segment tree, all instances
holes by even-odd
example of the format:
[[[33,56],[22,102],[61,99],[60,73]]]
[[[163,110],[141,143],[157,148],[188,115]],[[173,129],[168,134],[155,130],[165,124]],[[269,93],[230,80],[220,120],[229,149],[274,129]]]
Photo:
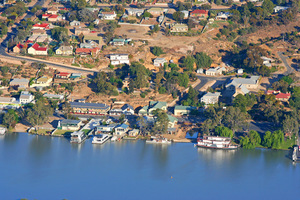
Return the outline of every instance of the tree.
[[[251,142],[249,137],[247,136],[241,136],[240,139],[240,144],[243,148],[248,149],[252,149],[256,147],[251,143]]]
[[[271,135],[272,133],[269,131],[265,132],[265,133],[262,145],[266,147],[271,148],[272,144]]]
[[[15,110],[11,109],[10,109],[4,114],[3,118],[3,122],[2,123],[8,128],[14,128],[17,123],[18,123],[19,119],[18,115]]]
[[[167,116],[166,112],[160,109],[157,109],[152,112],[152,113],[155,119],[155,121],[153,129],[153,133],[158,134],[163,134],[167,133],[167,132],[169,121],[168,114]]]
[[[254,144],[254,146],[256,146],[260,144],[261,142],[261,138],[257,131],[251,130],[249,133],[249,137],[252,144]]]
[[[210,67],[212,63],[212,59],[207,54],[203,52],[198,52],[200,53],[196,53],[195,57],[196,63],[198,69],[201,68]]]
[[[284,132],[291,138],[291,137],[293,134],[297,134],[299,131],[299,124],[297,118],[293,117],[292,117],[289,115],[285,115],[285,118],[282,123],[282,127]]]
[[[269,77],[271,73],[271,69],[264,65],[263,65],[257,68],[257,70],[258,74],[266,77]]]
[[[124,123],[125,118],[125,114],[121,114],[119,118],[119,122],[122,123]]]
[[[189,77],[187,73],[181,73],[183,74],[179,74],[178,78],[179,84],[179,86],[186,87],[184,88],[188,87],[189,79]]]
[[[187,99],[181,103],[186,106],[197,106],[199,101],[198,100],[198,95],[199,95],[198,91],[191,86],[190,85],[188,92]]]
[[[133,77],[134,87],[138,89],[146,87],[148,84],[149,75],[152,73],[143,65],[137,62],[132,62],[132,63],[129,70],[130,70],[131,77]]]
[[[63,37],[68,35],[68,29],[61,27],[56,27],[52,29],[51,28],[51,32],[52,38],[58,41],[62,41],[61,40]]]
[[[189,71],[193,71],[194,69],[194,65],[195,61],[194,57],[190,56],[186,56],[182,61],[183,61],[182,66],[185,67],[186,70]]]
[[[271,0],[264,0],[262,6],[263,10],[267,11],[268,14],[271,14],[272,13],[275,6]]]
[[[214,125],[211,119],[207,119],[202,123],[201,128],[201,132],[205,135],[210,135],[210,131],[213,129]]]
[[[246,121],[249,117],[247,113],[242,113],[240,109],[236,107],[231,107],[231,106],[226,108],[226,112],[224,120],[226,125],[233,131],[234,134],[237,130],[239,130],[244,126],[246,125]]]
[[[85,8],[87,5],[87,1],[85,0],[71,0],[71,6],[73,10],[79,10]]]
[[[117,92],[116,87],[111,84],[108,80],[108,77],[106,73],[104,72],[99,72],[101,73],[97,73],[96,77],[93,79],[93,83],[94,83],[96,87],[95,88],[95,92],[100,93],[106,94],[108,95],[112,95]]]
[[[96,15],[91,11],[87,9],[83,9],[78,11],[78,15],[77,15],[79,20],[83,22],[92,22],[96,19]]]
[[[181,12],[181,11],[177,11],[173,13],[173,19],[177,22],[182,22],[182,21],[184,18],[184,13]]]
[[[44,124],[48,119],[49,115],[53,115],[53,110],[49,104],[47,106],[45,100],[41,99],[37,101],[31,108],[27,109],[26,114],[26,119],[32,126]]]
[[[226,127],[222,126],[217,126],[215,129],[215,133],[219,136],[224,137],[228,137],[232,138],[233,136],[233,131]]]
[[[165,54],[164,53],[161,47],[155,46],[151,48],[150,49],[151,53],[156,56],[160,56],[161,54]]]

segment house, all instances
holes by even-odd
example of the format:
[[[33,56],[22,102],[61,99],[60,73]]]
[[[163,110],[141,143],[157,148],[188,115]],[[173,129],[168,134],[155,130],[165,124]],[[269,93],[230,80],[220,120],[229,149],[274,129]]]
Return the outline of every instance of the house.
[[[228,12],[219,12],[215,18],[217,20],[228,20],[228,18],[232,15]]]
[[[88,28],[84,28],[78,27],[80,28],[75,28],[75,35],[77,35],[77,36],[81,34],[85,35],[90,33],[90,29]]]
[[[122,136],[126,134],[129,128],[129,126],[125,124],[120,124],[122,125],[118,125],[115,127],[114,134],[115,135]]]
[[[91,49],[95,47],[97,45],[95,43],[91,42],[86,43],[84,42],[85,43],[80,43],[80,48],[86,48]]]
[[[48,94],[46,93],[42,96],[49,99],[59,100],[63,100],[64,99],[64,95],[54,94]]]
[[[31,31],[31,35],[45,35],[46,34],[46,30],[42,29],[34,29],[32,30]]]
[[[274,13],[282,12],[283,11],[288,9],[290,7],[280,6],[275,6],[273,9]]]
[[[138,114],[141,115],[148,115],[152,116],[152,112],[157,109],[160,109],[166,111],[167,109],[167,103],[165,102],[155,101],[151,101],[150,100],[149,105],[145,106],[140,109]]]
[[[121,109],[122,109],[122,112],[126,115],[134,115],[134,108],[130,105],[128,104],[124,104],[126,105],[123,105]]]
[[[21,106],[19,102],[20,101],[15,100],[17,99],[13,97],[0,97],[0,108],[3,109],[16,109],[20,107]]]
[[[27,91],[22,91],[19,98],[19,101],[21,104],[25,104],[30,103],[34,100],[34,96]]]
[[[163,14],[164,13],[164,9],[163,8],[153,7],[147,10],[147,12],[148,12],[155,17],[157,17]]]
[[[211,104],[215,104],[218,103],[219,99],[219,98],[221,94],[222,93],[218,92],[213,93],[209,92],[207,93],[200,98],[201,102],[205,103],[207,105]]]
[[[80,21],[72,20],[74,21],[70,22],[70,26],[80,26]]]
[[[184,18],[182,19],[188,19],[189,15],[189,11],[187,10],[181,10],[183,11],[179,11],[184,14]]]
[[[58,15],[52,15],[48,17],[47,20],[47,21],[54,22],[61,21],[62,19],[62,17]]]
[[[96,25],[98,25],[100,22],[100,20],[98,19],[96,19],[92,22]]]
[[[116,11],[111,11],[109,12],[103,12],[99,13],[98,17],[99,16],[102,20],[115,20],[115,19],[117,16],[115,12]]]
[[[167,60],[164,58],[158,58],[154,59],[154,63],[153,61],[154,66],[159,67],[164,66],[164,63],[167,63]]]
[[[197,18],[205,19],[208,18],[208,10],[201,10],[197,9],[195,10],[190,12],[190,17]]]
[[[238,69],[237,72],[237,74],[243,74],[243,69]]]
[[[59,55],[72,55],[73,53],[73,47],[71,46],[67,46],[63,45],[61,46],[57,49],[55,51],[56,54]]]
[[[90,55],[94,56],[98,54],[99,50],[99,48],[77,48],[75,52],[76,55]]]
[[[98,115],[106,115],[110,108],[108,105],[100,103],[86,103],[74,102],[70,102],[70,106],[72,110],[71,112],[75,114],[81,114]]]
[[[126,11],[128,15],[135,16],[139,17],[140,16],[144,13],[144,9],[131,8],[127,8]]]
[[[276,94],[281,93],[280,90],[267,90],[266,93],[266,95]]]
[[[125,80],[122,80],[122,85],[123,83],[122,88],[126,88],[127,87],[128,89],[130,81],[130,76],[128,76],[123,79]]]
[[[59,10],[58,8],[53,6],[54,7],[49,7],[51,8],[47,9],[46,13],[54,15],[58,15],[57,14]]]
[[[35,83],[31,84],[30,87],[45,87],[50,86],[51,82],[52,82],[52,78],[49,78],[45,76],[41,77],[37,79],[36,79]]]
[[[132,106],[128,104],[124,104],[117,103],[113,104],[111,110],[109,112],[110,115],[123,115],[121,114],[128,115],[132,115],[134,114],[134,110]]]
[[[177,118],[170,115],[168,115],[169,123],[168,124],[168,128],[172,128],[178,123],[178,119]]]
[[[269,58],[268,58],[264,56],[261,57],[261,58],[263,61],[263,65],[267,66],[268,67],[272,67],[272,64],[270,63],[272,63],[276,60]]]
[[[9,86],[14,87],[18,86],[17,87],[27,88],[29,85],[29,80],[25,79],[14,78],[9,84]]]
[[[203,68],[200,68],[196,70],[196,73],[203,74],[204,72],[203,73]]]
[[[164,19],[164,15],[161,15],[157,17],[157,21],[161,24],[162,23]]]
[[[174,109],[174,114],[175,116],[188,115],[192,110],[196,110],[198,108],[191,106],[183,106],[179,105],[181,106],[175,106]]]
[[[58,122],[57,130],[58,129],[63,130],[70,130],[75,131],[79,130],[81,125],[82,125],[82,121],[80,120],[74,120],[64,119]]]
[[[73,80],[81,78],[82,74],[80,73],[72,73],[70,77],[69,78]]]
[[[130,131],[128,131],[128,137],[137,137],[139,134],[139,129],[133,129]]]
[[[98,36],[94,34],[90,34],[88,35],[84,35],[83,41],[86,43],[93,43],[94,46],[98,46],[98,48],[100,44],[101,46],[103,42],[103,38],[100,36]]]
[[[21,49],[23,49],[25,46],[19,43],[17,45],[13,47],[13,53],[20,53]]]
[[[281,101],[288,101],[291,96],[291,94],[289,93],[279,93],[275,95],[275,99]]]
[[[188,26],[185,24],[173,24],[175,25],[170,25],[170,32],[188,32]]]
[[[64,79],[68,79],[70,77],[70,73],[66,72],[60,72],[54,76],[57,78]]]
[[[127,40],[123,39],[119,38],[121,39],[114,39],[111,41],[110,42],[111,45],[116,46],[124,46],[125,45],[125,41]]]
[[[49,54],[47,52],[48,48],[46,47],[40,47],[38,43],[33,44],[31,47],[28,48],[28,54],[37,55],[45,55]]]
[[[207,70],[206,71],[206,75],[211,76],[217,76],[222,75],[223,72],[226,72],[226,68],[224,67],[219,67],[219,66],[215,68],[211,68]]]
[[[130,63],[129,59],[128,54],[110,54],[109,57],[110,57],[111,65],[127,64],[131,64]]]
[[[227,91],[234,93],[231,95],[234,97],[239,94],[243,94],[244,95],[250,92],[249,89],[257,89],[258,87],[259,80],[259,76],[253,76],[249,78],[235,78],[231,79],[227,85],[225,86]]]
[[[38,23],[36,24],[34,24],[32,28],[32,30],[38,29],[47,30],[50,28],[49,24],[47,23],[41,23],[43,24]]]
[[[96,127],[95,130],[95,134],[108,133],[112,133],[114,129],[117,125],[118,124],[110,124],[106,125],[101,125]]]

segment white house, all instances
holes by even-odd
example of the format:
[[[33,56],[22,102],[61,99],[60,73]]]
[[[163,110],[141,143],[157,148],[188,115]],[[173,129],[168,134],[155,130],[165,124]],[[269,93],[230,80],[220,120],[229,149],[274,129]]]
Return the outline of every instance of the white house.
[[[222,74],[223,71],[226,72],[226,68],[224,67],[218,67],[216,68],[211,68],[207,70],[206,71],[206,75],[213,76],[223,75]]]
[[[243,74],[243,69],[238,69],[237,72],[237,74]]]
[[[40,47],[39,44],[36,43],[29,48],[28,49],[28,54],[37,55],[47,55],[47,49],[48,51],[47,47]]]
[[[13,97],[0,97],[0,108],[3,109],[15,109],[20,107],[21,106],[19,102],[20,101],[15,100],[17,99]]]
[[[131,64],[130,63],[129,59],[128,54],[112,54],[110,55],[109,55],[111,63],[111,65],[127,64]]]
[[[118,125],[115,127],[114,134],[114,135],[118,135],[121,136],[126,134],[128,130],[129,126],[125,124],[120,124],[122,125]]]
[[[263,61],[263,65],[267,66],[268,67],[272,67],[271,63],[275,61],[276,60],[263,56],[261,58]]]
[[[80,21],[72,20],[74,21],[70,22],[70,26],[80,26]]]
[[[117,16],[115,12],[116,11],[113,11],[109,12],[103,12],[99,13],[99,17],[103,20],[115,20],[116,16]]]
[[[153,64],[154,62],[154,66],[161,67],[159,66],[164,66],[164,63],[167,63],[167,60],[164,58],[158,58],[154,59],[154,60]]]
[[[211,104],[213,104],[218,103],[219,99],[219,98],[221,94],[222,93],[218,92],[213,93],[209,92],[207,93],[201,97],[200,101],[206,104],[206,105]]]
[[[127,8],[129,9],[126,9],[128,15],[137,16],[139,17],[140,16],[144,13],[144,9],[131,8]]]
[[[228,12],[219,12],[216,17],[215,19],[218,20],[227,20],[229,17],[230,16],[232,15]]]
[[[281,12],[288,9],[290,7],[281,6],[277,6],[273,8],[274,13],[275,13]]]
[[[19,98],[19,101],[21,104],[25,104],[30,103],[34,100],[34,96],[27,91],[22,91]]]

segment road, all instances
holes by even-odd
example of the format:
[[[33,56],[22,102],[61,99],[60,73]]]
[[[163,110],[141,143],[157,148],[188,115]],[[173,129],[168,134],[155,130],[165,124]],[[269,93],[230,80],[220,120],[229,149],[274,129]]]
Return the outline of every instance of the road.
[[[286,59],[288,58],[282,54],[284,53],[282,52],[278,52],[277,51],[278,55],[284,64],[287,70],[283,75],[288,75],[294,72],[294,70],[288,63]]]

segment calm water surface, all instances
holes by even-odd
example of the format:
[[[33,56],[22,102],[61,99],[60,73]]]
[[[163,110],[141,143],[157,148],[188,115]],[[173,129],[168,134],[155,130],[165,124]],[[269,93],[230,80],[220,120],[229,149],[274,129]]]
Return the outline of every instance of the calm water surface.
[[[286,157],[287,151],[275,151],[258,149],[254,150],[225,151],[194,148],[192,144],[175,144],[164,146],[147,144],[143,141],[125,141],[114,143],[109,142],[102,145],[92,145],[90,139],[80,145],[70,144],[66,138],[53,138],[45,136],[37,136],[15,133],[0,138],[0,200],[13,200],[24,198],[42,200],[60,200],[64,198],[70,200],[85,199],[83,200],[106,199],[208,199],[295,199],[300,199],[300,163],[295,165]]]

